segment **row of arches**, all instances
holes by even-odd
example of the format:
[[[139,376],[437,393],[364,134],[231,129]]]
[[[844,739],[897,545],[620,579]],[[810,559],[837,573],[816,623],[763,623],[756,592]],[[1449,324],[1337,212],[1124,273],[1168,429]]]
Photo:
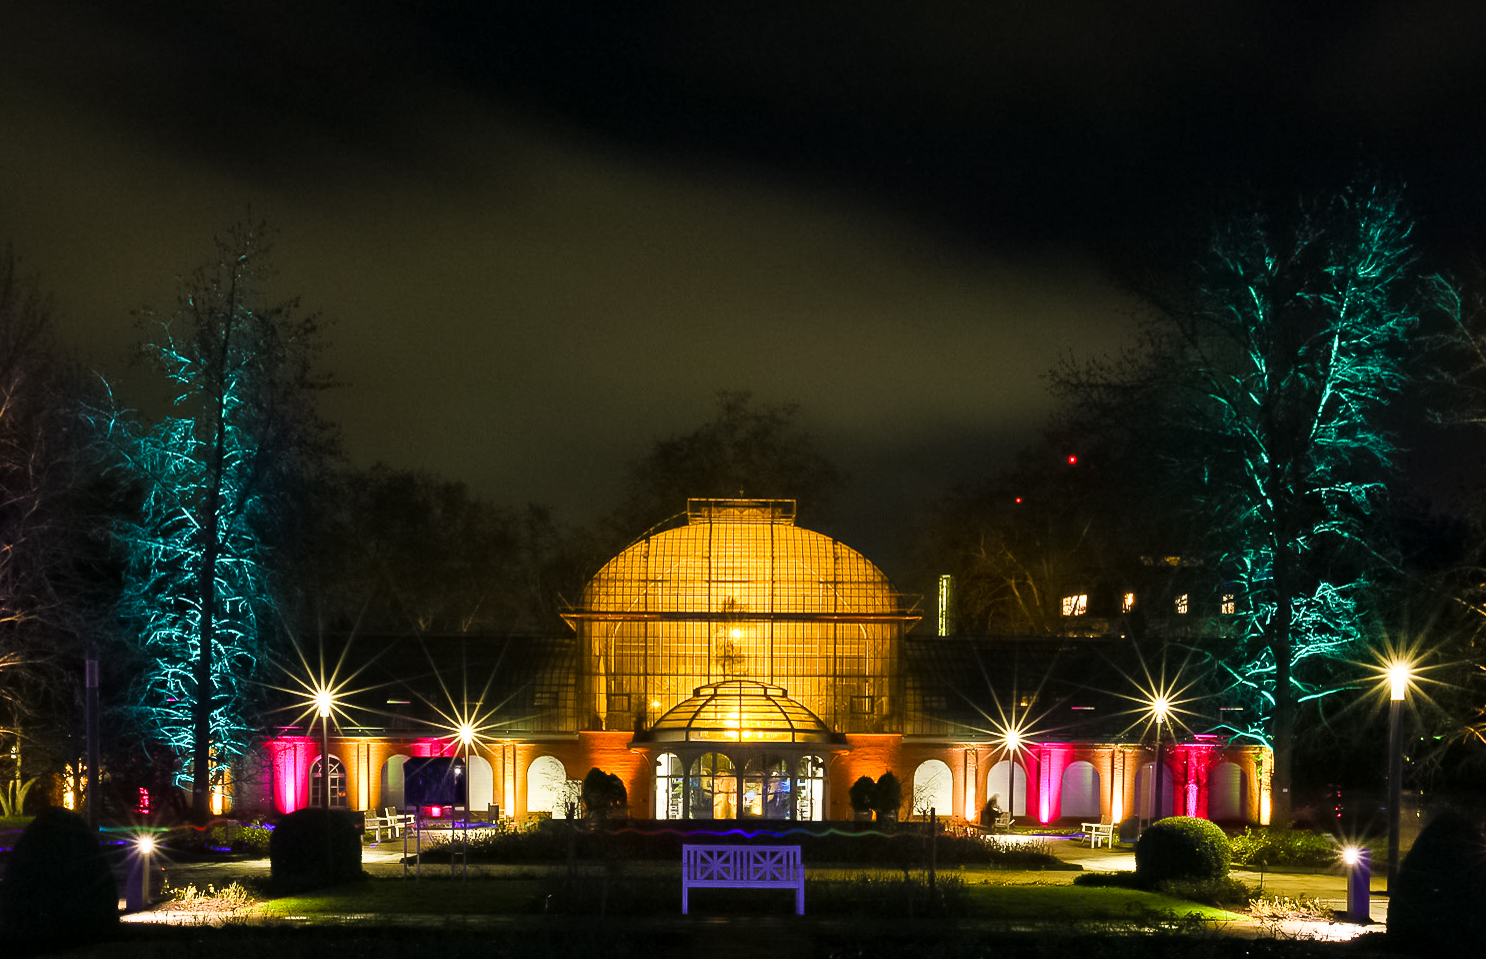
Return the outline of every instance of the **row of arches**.
[[[1086,760],[1068,764],[1062,773],[1058,819],[1100,819],[1103,810],[1100,776],[1095,766]],[[910,813],[924,816],[931,808],[948,815],[954,808],[953,775],[948,765],[939,760],[927,760],[919,765],[913,774]],[[1245,779],[1240,766],[1224,761],[1211,767],[1208,779],[1207,818],[1217,821],[1237,820],[1245,817]],[[1000,808],[1017,817],[1027,816],[1027,774],[1022,764],[1002,759],[987,772],[985,797],[995,797]],[[1138,808],[1130,812],[1143,818],[1150,818],[1154,812],[1154,762],[1147,762],[1137,770],[1135,791]],[[1174,802],[1174,776],[1166,775],[1161,778],[1161,810],[1189,815],[1196,798],[1185,797],[1180,805]],[[1195,791],[1196,784],[1188,784],[1187,791]]]
[[[653,815],[658,819],[733,819],[738,818],[824,820],[828,801],[825,759],[819,755],[764,752],[755,748],[741,751],[665,752],[653,760]],[[1022,763],[1003,758],[985,772],[983,799],[995,798],[1002,809],[1019,818],[1099,819],[1105,810],[1148,818],[1154,813],[1154,763],[1147,762],[1135,769],[1134,809],[1121,810],[1117,795],[1106,804],[1099,768],[1084,759],[1068,764],[1057,783],[1042,782],[1040,802],[1047,804],[1052,786],[1058,787],[1051,800],[1057,809],[1028,810],[1028,772]],[[565,804],[578,800],[577,789],[561,760],[546,754],[528,763],[525,784],[525,812],[563,816]],[[955,778],[948,764],[932,758],[915,767],[906,798],[909,815],[926,815],[931,808],[947,818],[955,812]],[[1245,819],[1249,786],[1240,765],[1221,761],[1208,769],[1204,812],[1210,820],[1235,821]],[[497,801],[493,768],[487,759],[476,755],[467,757],[470,809],[483,809]],[[408,756],[394,754],[381,765],[377,805],[403,807],[403,768]],[[1188,783],[1177,796],[1176,776],[1162,776],[1162,811],[1191,814],[1196,810],[1196,784]],[[329,756],[330,806],[341,808],[348,806],[346,769],[339,756]],[[309,806],[321,804],[321,760],[317,758],[307,769]],[[517,798],[507,791],[504,801]]]
[[[541,756],[533,760],[527,769],[527,812],[551,812],[555,817],[563,815],[565,804],[572,799],[564,764],[553,756]],[[477,755],[466,757],[469,809],[484,809],[496,802],[493,768],[489,761]],[[389,757],[382,765],[379,778],[381,805],[402,808],[404,804],[404,786],[403,765],[410,757],[399,754]],[[329,758],[330,807],[348,808],[345,766],[340,758],[332,754]],[[318,758],[308,768],[309,806],[321,805],[324,780],[322,776],[322,759]]]

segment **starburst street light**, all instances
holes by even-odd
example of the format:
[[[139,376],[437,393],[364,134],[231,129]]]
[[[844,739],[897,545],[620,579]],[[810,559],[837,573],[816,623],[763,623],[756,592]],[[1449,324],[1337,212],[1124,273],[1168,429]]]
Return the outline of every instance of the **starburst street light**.
[[[1413,680],[1415,670],[1413,662],[1403,658],[1389,657],[1382,671],[1388,682],[1390,698],[1389,741],[1388,853],[1387,886],[1390,896],[1398,873],[1400,847],[1403,758],[1403,710],[1407,692]]]
[[[1195,680],[1183,683],[1180,669],[1169,678],[1164,660],[1158,674],[1154,676],[1142,660],[1143,682],[1129,676],[1125,676],[1136,688],[1135,694],[1116,694],[1134,704],[1136,718],[1130,728],[1141,726],[1142,732],[1154,730],[1156,745],[1153,768],[1152,821],[1163,817],[1164,740],[1163,727],[1170,727],[1174,745],[1177,738],[1176,726],[1187,727],[1181,715],[1198,716],[1194,711],[1184,708],[1184,704],[1195,701],[1195,697],[1189,697],[1185,694],[1197,684]]]
[[[340,717],[351,718],[347,710],[347,697],[376,687],[352,688],[352,683],[377,657],[371,657],[343,677],[350,641],[345,644],[335,665],[327,671],[323,645],[320,649],[318,667],[313,667],[296,641],[295,652],[299,661],[298,668],[281,664],[280,667],[292,685],[284,686],[268,685],[272,689],[291,695],[296,700],[283,710],[299,710],[293,725],[319,718],[322,726],[320,767],[321,808],[330,809],[330,763],[329,740],[330,725]]]
[[[1388,681],[1390,690],[1390,701],[1398,702],[1404,700],[1408,689],[1412,683],[1415,673],[1413,664],[1407,661],[1394,659],[1388,662],[1382,670]]]

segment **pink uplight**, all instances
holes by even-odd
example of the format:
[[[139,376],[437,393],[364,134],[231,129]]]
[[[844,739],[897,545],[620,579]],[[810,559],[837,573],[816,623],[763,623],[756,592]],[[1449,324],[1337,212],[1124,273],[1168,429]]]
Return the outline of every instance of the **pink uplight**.
[[[319,753],[319,744],[312,737],[298,736],[282,736],[270,740],[266,743],[273,769],[273,801],[279,813],[290,813],[308,805],[309,775],[310,764]]]

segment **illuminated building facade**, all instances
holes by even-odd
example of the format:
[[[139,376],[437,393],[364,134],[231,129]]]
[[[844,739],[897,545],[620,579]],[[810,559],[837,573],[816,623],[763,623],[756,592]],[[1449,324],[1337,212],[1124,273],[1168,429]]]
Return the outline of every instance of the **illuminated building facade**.
[[[1109,703],[1079,692],[1038,713],[1060,719],[1017,740],[990,719],[1009,694],[996,679],[1014,672],[997,641],[907,635],[921,615],[862,554],[828,536],[796,525],[793,501],[691,500],[683,521],[645,535],[600,568],[565,618],[573,632],[567,637],[428,637],[396,639],[364,652],[386,679],[361,698],[368,726],[342,726],[331,734],[332,803],[372,810],[402,805],[401,763],[411,756],[462,756],[467,762],[471,809],[515,817],[562,816],[588,769],[598,767],[626,782],[631,816],[649,819],[850,819],[847,791],[857,778],[893,771],[904,784],[903,819],[927,815],[974,821],[992,796],[1020,822],[1117,821],[1155,811],[1154,746],[1109,725]],[[1267,821],[1268,750],[1191,736],[1165,746],[1160,809],[1237,824]],[[239,777],[240,803],[283,812],[308,804],[314,794],[310,771],[321,759],[317,728],[286,728],[268,743],[262,772],[250,787]],[[456,729],[467,721],[475,733],[462,743]]]

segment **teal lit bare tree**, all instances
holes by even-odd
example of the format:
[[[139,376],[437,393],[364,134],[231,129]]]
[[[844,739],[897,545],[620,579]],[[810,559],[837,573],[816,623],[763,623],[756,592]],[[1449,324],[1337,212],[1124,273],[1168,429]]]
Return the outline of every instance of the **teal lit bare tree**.
[[[1459,312],[1458,296],[1450,284],[1421,270],[1411,234],[1413,225],[1398,191],[1371,184],[1358,184],[1322,202],[1306,203],[1282,219],[1255,212],[1221,221],[1198,258],[1189,286],[1163,299],[1139,366],[1065,369],[1059,382],[1086,405],[1117,405],[1133,396],[1160,395],[1160,469],[1172,478],[1196,530],[1205,568],[1222,574],[1213,605],[1227,615],[1207,645],[1246,710],[1231,732],[1270,745],[1275,751],[1273,820],[1289,822],[1294,741],[1303,705],[1334,690],[1343,661],[1359,659],[1371,641],[1367,614],[1395,561],[1381,517],[1399,453],[1387,409],[1412,387],[1422,344],[1421,324]]]
[[[123,607],[151,664],[140,698],[156,734],[182,757],[182,780],[191,782],[193,818],[202,822],[211,815],[211,785],[247,745],[253,684],[266,643],[285,622],[284,568],[317,452],[323,448],[325,429],[313,412],[312,391],[321,386],[312,365],[318,339],[315,318],[298,316],[295,302],[268,305],[260,288],[266,268],[263,227],[239,227],[218,242],[215,260],[186,281],[175,314],[154,322],[143,353],[173,390],[171,414],[152,426],[135,428],[126,446],[129,470],[142,498],[137,516],[121,530],[129,558]]]

